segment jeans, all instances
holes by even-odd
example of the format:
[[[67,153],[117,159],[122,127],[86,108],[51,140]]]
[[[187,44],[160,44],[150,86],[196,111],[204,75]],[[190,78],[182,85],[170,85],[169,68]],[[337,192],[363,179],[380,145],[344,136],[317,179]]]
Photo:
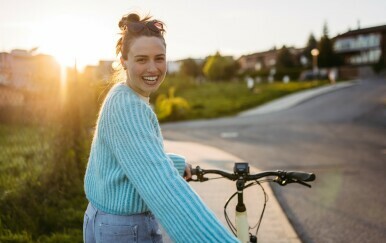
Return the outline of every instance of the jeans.
[[[83,239],[85,243],[133,243],[137,242],[154,243],[162,243],[162,233],[154,216],[149,212],[139,214],[127,215],[117,215],[109,214],[99,210],[89,203],[84,216],[83,233]]]

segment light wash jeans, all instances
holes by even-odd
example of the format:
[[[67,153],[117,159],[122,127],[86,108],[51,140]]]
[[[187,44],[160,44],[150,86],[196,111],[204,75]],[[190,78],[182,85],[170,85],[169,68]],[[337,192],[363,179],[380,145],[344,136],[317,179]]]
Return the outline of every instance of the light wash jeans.
[[[150,212],[146,213],[130,215],[117,215],[109,214],[99,210],[89,203],[84,216],[83,233],[83,239],[85,243],[133,243],[137,242],[154,243],[162,243],[162,233],[154,216]]]

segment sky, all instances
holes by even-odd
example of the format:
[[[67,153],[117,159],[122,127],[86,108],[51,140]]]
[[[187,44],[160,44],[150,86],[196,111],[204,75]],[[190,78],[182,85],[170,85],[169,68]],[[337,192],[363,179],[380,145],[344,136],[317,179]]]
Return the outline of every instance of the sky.
[[[330,38],[359,26],[363,28],[386,24],[386,0],[237,0],[112,0],[0,0],[0,52],[9,52],[14,49],[23,49],[28,50],[37,47],[36,53],[51,54],[62,64],[69,66],[76,62],[80,67],[97,64],[99,60],[116,60],[115,45],[119,37],[118,23],[121,17],[130,12],[136,12],[142,15],[149,14],[166,23],[167,60],[177,60],[187,58],[204,58],[219,51],[223,55],[231,55],[237,58],[243,55],[269,50],[274,47],[280,48],[284,45],[304,48],[311,33],[319,40],[325,22],[328,26]]]

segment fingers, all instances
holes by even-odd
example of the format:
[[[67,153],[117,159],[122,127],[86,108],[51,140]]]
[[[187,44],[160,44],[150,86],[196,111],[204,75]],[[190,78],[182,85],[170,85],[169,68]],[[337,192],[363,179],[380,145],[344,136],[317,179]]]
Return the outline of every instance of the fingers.
[[[192,172],[191,174],[192,169],[192,165],[188,163],[186,163],[184,177],[185,180],[188,181],[192,178]]]

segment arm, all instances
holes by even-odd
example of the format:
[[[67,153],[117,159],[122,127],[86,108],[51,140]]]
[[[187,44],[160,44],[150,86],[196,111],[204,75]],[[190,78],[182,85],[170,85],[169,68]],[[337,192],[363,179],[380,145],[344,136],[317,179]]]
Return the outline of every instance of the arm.
[[[124,170],[129,179],[152,212],[158,219],[173,240],[177,242],[191,241],[193,236],[195,242],[237,242],[237,240],[218,220],[186,182],[182,178],[170,159],[164,152],[162,139],[157,138],[152,121],[154,114],[146,104],[131,99],[123,93],[116,94],[115,101],[107,102],[106,127],[106,141]]]
[[[185,171],[186,161],[186,160],[183,156],[172,153],[166,153],[167,156],[171,159],[173,163],[175,168],[176,168],[181,176],[183,176]]]

